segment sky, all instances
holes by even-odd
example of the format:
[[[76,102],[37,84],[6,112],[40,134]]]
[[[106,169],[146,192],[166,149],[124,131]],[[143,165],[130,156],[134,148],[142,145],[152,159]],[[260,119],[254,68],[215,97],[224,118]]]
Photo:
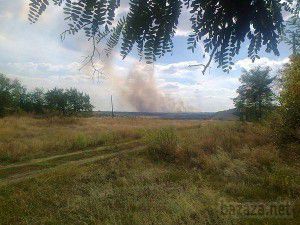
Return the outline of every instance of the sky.
[[[166,109],[157,108],[157,110],[172,111],[214,112],[229,109],[234,107],[232,99],[236,96],[236,90],[240,84],[238,80],[244,69],[248,70],[257,66],[268,66],[272,68],[274,75],[284,64],[289,61],[288,57],[291,53],[289,47],[284,44],[280,44],[279,49],[280,53],[279,57],[264,52],[260,53],[260,59],[253,63],[247,57],[248,42],[243,43],[241,52],[235,59],[235,64],[231,73],[225,73],[213,63],[205,75],[201,73],[202,68],[188,67],[192,65],[206,62],[207,58],[203,58],[203,49],[200,43],[195,54],[187,49],[187,37],[189,33],[189,16],[186,10],[182,13],[177,31],[174,40],[174,48],[173,53],[160,59],[152,66],[152,70],[146,69],[144,65],[137,60],[135,51],[123,60],[117,52],[114,53],[110,63],[110,70],[99,80],[94,77],[91,68],[78,69],[82,66],[82,59],[91,52],[91,44],[83,35],[67,36],[63,42],[60,38],[60,34],[67,28],[61,7],[50,6],[36,24],[30,24],[27,17],[29,0],[23,0],[14,1],[8,0],[0,0],[0,72],[13,79],[19,79],[30,91],[39,86],[46,90],[56,87],[63,88],[69,88],[73,87],[90,95],[92,103],[96,110],[110,110],[110,96],[113,95],[114,101],[114,106],[117,111],[137,111],[141,109],[126,97],[125,90],[128,91],[140,93],[145,102],[158,101],[162,99],[170,105],[179,105],[183,107],[170,107]],[[144,80],[137,82],[135,86],[130,82],[132,71],[141,71]],[[121,6],[118,10],[118,15],[124,14],[128,9],[127,0],[123,0]],[[151,90],[145,86],[151,82]],[[153,96],[151,91],[155,91],[155,99]]]

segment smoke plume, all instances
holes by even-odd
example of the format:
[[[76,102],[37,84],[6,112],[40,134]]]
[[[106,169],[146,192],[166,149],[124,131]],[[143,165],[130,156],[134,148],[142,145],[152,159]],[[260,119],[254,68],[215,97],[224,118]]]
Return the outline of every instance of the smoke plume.
[[[153,67],[139,63],[134,65],[125,79],[123,85],[119,87],[121,100],[125,101],[133,107],[138,111],[143,112],[180,112],[185,111],[184,103],[180,100],[176,100],[166,95],[157,85],[154,73]]]

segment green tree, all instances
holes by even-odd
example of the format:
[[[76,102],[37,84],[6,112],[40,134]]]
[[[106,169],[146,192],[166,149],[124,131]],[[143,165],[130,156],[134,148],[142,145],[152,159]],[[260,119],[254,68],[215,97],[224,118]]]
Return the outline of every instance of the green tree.
[[[299,15],[300,7],[300,1],[297,1],[294,12],[288,20],[285,25],[284,33],[283,38],[284,42],[290,46],[291,46],[292,54],[295,55],[300,54],[300,19]]]
[[[31,92],[24,92],[21,97],[20,104],[20,109],[25,112],[39,114],[43,114],[45,110],[45,98],[44,93],[42,89],[37,88]]]
[[[29,93],[21,84],[18,80],[12,80],[8,78],[4,75],[0,73],[0,116],[3,116],[21,111],[38,114],[43,114],[49,112],[55,112],[59,113],[63,115],[76,115],[82,112],[91,112],[94,106],[90,103],[90,99],[89,95],[79,91],[73,88],[67,90],[55,88],[44,93],[42,89],[37,88]]]
[[[66,90],[65,94],[67,101],[67,112],[70,114],[77,114],[80,112],[88,112],[92,111],[93,107],[90,103],[90,99],[88,95],[78,91],[77,89],[72,88]]]
[[[91,112],[93,108],[92,104],[90,102],[90,98],[88,95],[78,91],[78,90],[73,88],[65,90],[61,89],[54,88],[54,89],[48,91],[45,95],[46,107],[49,111],[54,112],[59,112],[60,114],[67,115],[76,115],[81,112]]]
[[[45,95],[46,107],[50,112],[58,112],[61,114],[66,115],[67,113],[67,99],[65,93],[63,89],[54,88],[54,89],[47,91]]]
[[[33,104],[32,102],[30,93],[25,93],[21,96],[20,103],[20,109],[25,112],[33,112]]]
[[[44,113],[45,101],[45,95],[42,89],[36,88],[38,89],[35,89],[32,93],[32,100],[34,108],[35,113],[40,114]]]
[[[22,99],[26,92],[26,89],[22,86],[18,80],[12,80],[8,78],[3,74],[0,74],[0,116],[4,116],[6,114],[18,112],[20,109]]]
[[[263,69],[258,67],[249,71],[245,71],[243,75],[241,76],[240,81],[242,85],[237,89],[238,96],[234,100],[235,106],[239,115],[241,120],[252,121],[258,121],[262,119],[272,108],[275,95],[272,90],[271,86],[275,78],[270,76],[270,68]]]
[[[29,93],[31,106],[32,106],[31,112],[33,112],[37,114],[43,114],[45,111],[45,94],[43,90],[38,88],[35,89],[35,90]]]
[[[281,117],[281,139],[285,141],[294,140],[300,140],[300,56],[292,56],[291,59],[291,63],[286,66],[282,73],[282,90],[280,94],[279,99],[280,105],[279,110]]]
[[[93,50],[87,62],[93,63],[93,59],[99,52],[96,45],[100,43],[106,45],[104,51],[108,57],[120,41],[121,50],[120,54],[125,58],[136,45],[140,57],[151,63],[168,52],[172,52],[173,46],[173,40],[183,8],[185,7],[190,11],[191,32],[187,40],[189,50],[194,51],[200,41],[204,42],[205,51],[211,55],[207,65],[204,65],[204,72],[213,59],[225,71],[231,70],[233,58],[238,54],[244,41],[249,38],[250,44],[248,50],[249,57],[254,60],[258,57],[258,53],[264,45],[266,51],[279,55],[278,46],[284,25],[283,14],[284,10],[297,14],[298,7],[293,7],[293,0],[282,1],[278,0],[184,0],[129,0],[129,11],[123,18],[116,18],[115,12],[120,6],[120,0],[30,0],[29,20],[34,24],[46,9],[49,4],[62,6],[68,26],[67,30],[61,34],[63,40],[67,34],[76,34],[82,30],[93,45]]]
[[[6,114],[8,110],[12,105],[11,87],[10,80],[2,74],[0,74],[0,116],[4,116]]]
[[[300,54],[300,18],[298,17],[292,17],[287,23],[285,30],[285,32],[283,38],[284,42],[290,46],[291,46],[292,54],[295,55]]]
[[[85,94],[82,96],[83,100],[83,111],[86,112],[92,112],[92,111],[94,107],[90,102],[90,96],[87,94]]]

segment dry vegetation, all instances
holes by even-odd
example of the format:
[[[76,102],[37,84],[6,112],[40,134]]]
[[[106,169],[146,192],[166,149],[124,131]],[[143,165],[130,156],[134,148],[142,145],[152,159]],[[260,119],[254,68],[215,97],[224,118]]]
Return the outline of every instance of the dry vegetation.
[[[0,170],[0,224],[297,224],[299,220],[299,200],[300,188],[298,146],[285,146],[283,150],[274,145],[272,131],[264,126],[234,122],[198,121],[183,121],[134,118],[104,118],[36,119],[24,117],[18,118],[11,117],[0,120],[1,146],[1,163],[6,163]],[[226,217],[220,213],[218,205],[221,200],[239,202],[265,202],[283,200],[291,201],[294,205],[294,217],[289,219],[261,218],[236,218]],[[33,172],[39,170],[46,171],[40,174],[31,173],[32,177],[27,179],[25,172]],[[30,159],[36,159],[35,163],[25,164]],[[19,163],[24,163],[20,167],[14,167]],[[40,160],[46,156],[52,159]],[[290,152],[294,157],[287,158]],[[54,158],[59,154],[65,154],[60,157]],[[103,145],[110,147],[96,147]]]
[[[55,154],[74,151],[86,148],[118,143],[128,140],[141,138],[142,134],[148,129],[157,128],[164,126],[191,126],[195,123],[189,121],[159,120],[152,120],[140,118],[120,118],[116,119],[108,118],[77,118],[73,117],[67,118],[53,117],[42,119],[36,119],[28,117],[7,117],[0,120],[0,163],[17,162],[39,157],[42,157]]]

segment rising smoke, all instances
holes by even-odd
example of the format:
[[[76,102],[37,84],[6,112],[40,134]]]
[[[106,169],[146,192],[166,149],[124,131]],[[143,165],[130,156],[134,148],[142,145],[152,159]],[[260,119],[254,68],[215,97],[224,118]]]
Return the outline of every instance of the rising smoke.
[[[126,78],[121,82],[114,82],[114,85],[118,85],[117,90],[119,90],[119,95],[123,103],[125,102],[138,111],[143,112],[181,112],[186,111],[183,101],[167,96],[165,92],[159,88],[157,84],[155,79],[153,66],[147,65],[140,63],[136,63],[133,67],[129,72]]]

